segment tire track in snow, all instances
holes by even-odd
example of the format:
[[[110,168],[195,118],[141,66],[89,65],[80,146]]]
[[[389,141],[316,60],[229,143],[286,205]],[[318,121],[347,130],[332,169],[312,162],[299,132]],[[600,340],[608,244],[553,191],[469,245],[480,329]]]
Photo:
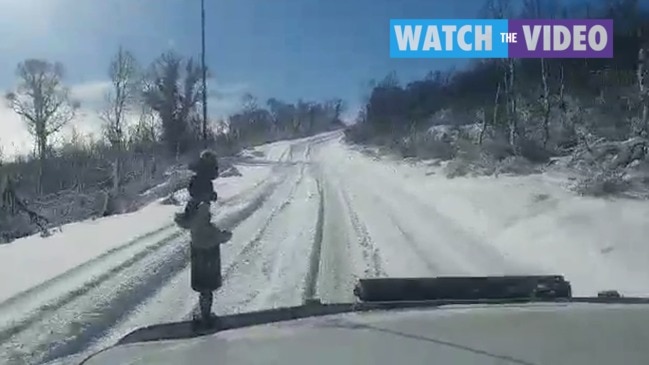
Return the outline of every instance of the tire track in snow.
[[[396,225],[396,231],[406,244],[423,268],[423,274],[446,275],[498,275],[529,272],[515,262],[508,261],[496,248],[484,244],[479,238],[463,228],[462,223],[445,216],[432,201],[423,200],[419,192],[407,185],[407,180],[401,180],[393,174],[386,172],[378,172],[374,176],[381,181],[381,185],[367,184],[351,175],[348,181],[359,192],[365,194],[366,200],[371,201],[374,210],[384,211],[383,216],[374,218],[376,223],[383,221],[383,225],[389,222]],[[379,223],[371,228],[381,228]],[[368,169],[362,173],[373,172]]]
[[[255,253],[259,247],[266,232],[278,215],[282,213],[291,203],[297,191],[305,176],[304,172],[305,166],[301,165],[298,176],[291,188],[287,196],[280,204],[273,208],[261,227],[258,229],[253,238],[248,241],[234,257],[223,271],[222,282],[224,287],[227,282],[241,266],[256,258]],[[254,300],[259,293],[254,291],[247,298],[240,302],[242,306]],[[194,307],[192,311],[185,316],[186,320],[192,318],[193,314],[200,311],[198,302]],[[215,298],[218,298],[219,290],[215,294]]]
[[[176,272],[182,270],[188,257],[185,241],[179,240],[148,256],[137,265],[132,266],[115,276],[105,285],[94,287],[88,296],[83,296],[72,302],[72,307],[66,310],[59,309],[63,316],[57,320],[53,329],[49,324],[51,333],[47,340],[40,342],[35,355],[42,356],[41,361],[46,362],[70,355],[84,350],[86,346],[101,336],[139,303],[145,300],[156,292],[160,286],[173,277]],[[124,277],[138,277],[139,280],[122,282]],[[20,337],[31,339],[32,335],[28,332]]]
[[[311,254],[317,219],[318,203],[317,183],[310,173],[305,174],[287,208],[275,217],[262,236],[259,244],[224,284],[216,294],[214,305],[217,314],[233,313],[297,305],[302,304],[305,285],[309,269],[309,258]],[[254,229],[263,224],[264,220],[251,220],[245,224]],[[307,166],[303,165],[307,172]]]
[[[135,264],[147,255],[185,234],[185,232],[177,229],[174,224],[170,224],[139,236],[125,244],[109,251],[79,266],[73,268],[21,294],[6,301],[0,305],[0,311],[6,313],[16,312],[17,307],[29,305],[31,301],[37,300],[41,293],[58,285],[64,285],[76,277],[84,277],[84,273],[94,269],[99,266],[107,266],[107,270],[98,275],[92,276],[90,280],[86,280],[80,285],[62,295],[46,302],[42,305],[33,309],[25,317],[13,320],[14,324],[9,325],[0,331],[0,344],[10,337],[37,322],[53,312],[88,292],[92,288],[101,284],[126,268]],[[241,220],[240,216],[247,217],[259,207],[254,203],[246,206],[235,214],[225,218],[225,224],[231,224],[228,220],[236,222]],[[269,195],[278,183],[268,183],[262,187],[258,196],[263,197]],[[172,232],[153,244],[145,242],[150,238],[165,232]],[[116,259],[122,254],[126,254],[131,249],[137,249],[128,259],[120,261]],[[228,199],[224,200],[225,204],[238,198],[238,194]],[[138,245],[144,245],[138,250]]]
[[[418,202],[407,200],[392,186],[383,186],[368,185],[359,180],[348,179],[346,184],[358,194],[357,197],[363,208],[363,215],[366,219],[372,231],[382,233],[379,242],[388,253],[388,266],[393,275],[404,276],[440,275],[448,272],[459,273],[467,273],[458,262],[458,258],[453,249],[454,242],[435,243],[442,240],[455,239],[457,238],[445,236],[443,231],[434,229],[438,224],[431,216],[431,212],[421,211],[416,210]],[[426,237],[427,246],[421,243],[420,237]],[[381,211],[381,215],[374,215],[373,211]]]
[[[395,216],[388,210],[385,212],[393,223],[395,227],[400,233],[403,236],[404,240],[408,245],[416,254],[424,264],[428,270],[429,270],[433,273],[439,272],[439,268],[428,258],[427,254],[419,245],[410,233],[407,232],[401,225]]]
[[[324,302],[329,302],[354,301],[353,288],[358,278],[367,277],[378,277],[385,276],[383,261],[366,228],[359,218],[352,206],[337,175],[327,169],[318,160],[322,151],[322,145],[332,139],[332,136],[314,141],[309,152],[316,159],[310,161],[310,165],[319,181],[324,204],[323,217],[323,234],[318,265],[318,274],[316,286],[317,297]]]
[[[323,235],[322,239],[316,291],[319,299],[325,302],[336,302],[353,300],[353,286],[360,273],[357,268],[366,266],[364,260],[351,248],[355,240],[354,231],[348,218],[337,190],[332,189],[332,184],[321,175],[321,170],[316,169],[320,179],[325,208],[323,212]],[[361,259],[360,264],[355,260],[356,256]]]
[[[237,163],[242,165],[255,166],[259,166],[270,165],[274,168],[294,166],[303,161],[295,160],[296,153],[302,150],[307,146],[303,140],[299,142],[295,142],[289,145],[276,160],[265,159],[259,158],[253,158],[246,160],[241,161]]]
[[[283,162],[292,162],[293,160],[294,155],[295,151],[295,149],[299,144],[300,146],[304,143],[290,143],[279,158],[278,161]]]
[[[325,205],[323,188],[319,179],[316,179],[317,188],[319,201],[315,234],[309,262],[309,267],[305,283],[303,298],[304,302],[315,298],[318,276],[320,268],[320,264],[323,238],[324,220],[324,215]],[[311,149],[307,149],[307,153],[309,153]]]
[[[258,189],[274,184],[264,177],[261,181],[229,198],[217,201],[213,206],[213,210],[225,206],[230,206],[246,200],[250,194],[254,193]],[[287,177],[287,172],[286,165],[276,163],[287,157],[286,156],[286,151],[280,158],[280,160],[275,162],[271,168],[268,176],[272,178],[276,174],[283,170],[280,175],[284,181]],[[237,164],[241,165],[256,165],[255,160],[250,161],[242,161]],[[260,165],[267,165],[272,163],[263,163]]]
[[[359,214],[354,208],[348,192],[349,185],[338,178],[332,184],[335,188],[337,195],[334,199],[338,199],[342,204],[342,208],[347,217],[356,238],[358,246],[361,250],[364,268],[364,277],[370,278],[375,277],[383,277],[387,276],[385,265],[381,256],[381,251],[372,238],[367,227],[360,218]],[[328,169],[326,163],[318,167],[323,176],[342,176],[336,171],[332,171]],[[318,141],[314,146],[319,146],[325,143],[341,137],[340,135],[332,134]],[[327,153],[327,150],[319,150],[320,153]],[[367,184],[369,188],[373,184]]]
[[[258,246],[266,231],[270,226],[273,221],[282,211],[286,209],[291,202],[298,188],[304,177],[304,166],[302,166],[298,177],[294,183],[286,199],[283,200],[281,204],[274,208],[264,223],[251,240],[245,245],[232,262],[225,270],[223,276],[224,281],[243,263],[245,258],[250,255],[253,250]]]
[[[529,268],[521,267],[515,262],[508,261],[502,253],[494,247],[487,246],[477,237],[463,228],[462,225],[439,212],[437,208],[418,199],[405,189],[396,193],[405,199],[401,201],[408,201],[413,213],[416,212],[416,217],[428,217],[429,222],[437,235],[436,240],[446,239],[447,241],[438,245],[445,249],[450,249],[452,257],[456,257],[458,261],[467,264],[466,273],[499,275],[528,272]],[[395,206],[394,202],[384,201],[390,205]],[[423,250],[422,244],[418,246]],[[431,257],[430,253],[425,257]]]
[[[53,302],[41,306],[25,319],[0,331],[0,343],[7,341],[13,336],[29,328],[38,322],[43,320],[48,316],[77,299],[131,266],[137,263],[150,254],[155,252],[177,238],[183,235],[183,232],[175,232],[175,233],[146,248],[133,256],[129,259],[87,282],[82,286],[74,290],[67,293]]]
[[[82,351],[68,357],[61,357],[56,359],[55,364],[66,364],[73,359],[82,359],[93,353],[113,344],[123,336],[134,329],[166,321],[187,320],[187,313],[193,313],[195,304],[197,300],[197,295],[189,285],[190,278],[189,267],[189,257],[187,256],[182,269],[176,272],[162,284],[157,287],[154,293],[141,302],[103,334],[85,345]],[[227,229],[233,229],[254,215],[259,214],[258,210],[251,210],[232,215],[218,220],[218,225]],[[280,184],[288,183],[285,178]],[[270,196],[264,206],[269,204]],[[186,251],[182,255],[187,255]],[[226,256],[222,255],[222,259]]]
[[[414,251],[430,272],[438,272],[438,268],[428,257],[428,255],[425,251],[408,231],[402,227],[402,225],[399,220],[393,212],[393,209],[381,209],[403,238],[403,242],[407,243],[409,248]],[[349,197],[347,193],[344,190],[342,193],[349,209],[352,220],[356,222],[360,222],[357,214],[351,210],[351,205]],[[378,248],[373,253],[373,261],[380,261],[380,256]],[[361,226],[359,229],[369,238],[369,234],[365,226]],[[380,201],[382,200],[377,198],[383,195],[376,193],[377,199],[374,201]],[[363,244],[361,245],[375,247],[373,243],[369,244]]]
[[[295,153],[299,151],[300,148],[301,149],[304,148],[304,144],[303,143],[295,144],[297,143],[293,143],[289,145],[288,152],[288,156],[286,157],[286,161],[291,161],[291,162],[295,160]],[[298,145],[299,147],[299,149],[298,150]]]
[[[366,277],[377,277],[386,276],[386,274],[381,257],[380,251],[373,241],[368,231],[367,227],[363,224],[358,215],[352,206],[351,201],[347,193],[344,189],[340,189],[340,192],[352,225],[357,237],[360,238],[358,242],[362,249],[363,256],[369,264],[365,270]]]
[[[129,241],[123,245],[109,250],[102,254],[78,266],[72,268],[59,275],[18,294],[8,299],[0,304],[0,313],[13,312],[15,308],[19,308],[32,302],[43,292],[57,285],[65,283],[74,277],[87,270],[102,264],[105,262],[110,262],[114,257],[147,240],[161,233],[173,231],[173,225],[167,225],[141,235]],[[59,305],[49,303],[47,308],[55,308]],[[0,331],[0,342],[2,342],[4,331]],[[65,301],[64,297],[56,301]]]
[[[243,201],[256,191],[262,189],[266,189],[270,187],[268,186],[274,184],[266,179],[262,179],[262,180],[238,193],[233,196],[223,199],[218,200],[212,207],[212,210],[224,207],[232,206],[237,204]],[[275,172],[277,167],[272,167],[270,176],[274,172]],[[175,224],[171,224],[171,226],[175,226]]]
[[[75,298],[85,293],[88,289],[100,284],[112,275],[126,267],[135,263],[145,255],[171,240],[178,238],[183,233],[177,229],[176,224],[172,223],[138,236],[123,245],[113,248],[94,258],[78,266],[72,268],[59,275],[18,294],[0,303],[0,314],[11,313],[11,322],[19,322],[0,331],[0,344],[13,333],[18,332],[49,313],[66,304]],[[34,308],[25,313],[25,307],[29,308],[33,302],[44,302],[38,298],[57,286],[69,286],[69,282],[75,278],[80,277],[84,278],[99,266],[108,266],[103,275],[93,276],[91,280],[84,280],[81,285],[69,291],[64,295],[47,300],[45,304]],[[262,194],[270,194],[279,183],[265,180],[231,197],[222,200],[218,207],[225,207],[230,206],[239,201],[245,196],[259,190]],[[125,261],[116,260],[121,256],[132,250],[137,250],[130,258]],[[146,242],[155,237],[167,235],[159,239],[157,243],[151,244]],[[240,214],[248,214],[245,208]],[[0,323],[0,329],[7,326]],[[16,312],[20,313],[17,321]],[[20,314],[28,314],[21,318]],[[116,266],[114,262],[121,262]]]
[[[157,243],[126,262],[90,281],[82,288],[66,294],[64,299],[49,305],[25,321],[2,332],[4,336],[0,335],[0,349],[16,360],[29,358],[33,360],[47,362],[82,351],[87,345],[108,331],[113,324],[117,323],[139,304],[159,290],[164,284],[187,266],[189,260],[186,242],[189,238],[187,232],[180,231]],[[281,179],[269,185],[242,208],[221,218],[218,224],[225,227],[237,225],[258,210],[282,181]],[[48,328],[50,333],[43,336],[41,328]],[[124,278],[136,280],[124,282]],[[177,239],[184,235],[186,239]],[[16,337],[25,339],[16,341]],[[40,337],[33,331],[40,332]],[[69,317],[62,320],[60,316]],[[33,339],[38,339],[35,345]]]

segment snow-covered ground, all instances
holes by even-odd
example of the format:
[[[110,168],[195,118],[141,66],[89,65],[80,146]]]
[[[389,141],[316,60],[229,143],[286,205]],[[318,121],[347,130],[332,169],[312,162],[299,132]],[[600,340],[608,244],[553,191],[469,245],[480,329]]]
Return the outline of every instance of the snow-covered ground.
[[[273,143],[248,152],[245,161],[235,165],[243,174],[214,181],[221,200],[214,208],[215,222],[234,231],[233,239],[222,247],[224,285],[216,294],[214,309],[217,313],[230,313],[298,304],[313,296],[328,302],[353,300],[352,287],[358,277],[562,273],[571,282],[576,295],[594,295],[598,290],[615,289],[626,295],[649,295],[649,248],[644,238],[649,236],[649,206],[642,202],[578,197],[567,191],[558,180],[545,175],[517,177],[447,179],[428,165],[373,159],[340,142],[341,135],[335,132],[301,140]],[[66,225],[50,238],[28,237],[0,247],[0,354],[9,364],[40,363],[50,361],[61,364],[78,362],[80,357],[65,358],[71,354],[86,355],[108,345],[137,327],[188,318],[196,308],[196,295],[189,287],[186,233],[171,224],[173,213],[182,207],[163,205],[159,201],[131,214]]]
[[[340,144],[331,143],[322,149],[323,161],[339,161],[328,165],[331,169],[327,176],[339,181],[338,185],[349,192],[353,206],[358,209],[387,267],[387,274],[393,276],[428,274],[432,271],[441,274],[513,274],[517,273],[540,274],[554,273],[563,274],[573,283],[575,295],[594,295],[598,290],[615,289],[626,295],[649,295],[649,246],[646,239],[649,235],[649,205],[642,201],[615,199],[610,200],[577,196],[569,191],[555,176],[539,175],[448,179],[440,172],[424,164],[388,163],[373,160]]]

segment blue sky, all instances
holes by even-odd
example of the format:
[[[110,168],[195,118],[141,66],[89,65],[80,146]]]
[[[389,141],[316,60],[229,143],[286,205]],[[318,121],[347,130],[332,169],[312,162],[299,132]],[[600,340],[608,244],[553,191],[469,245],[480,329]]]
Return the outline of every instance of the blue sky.
[[[450,67],[452,60],[391,60],[388,55],[388,20],[397,17],[475,17],[483,0],[442,1],[420,0],[399,1],[391,0],[206,0],[208,24],[208,64],[216,75],[215,81],[224,87],[239,90],[244,87],[263,98],[274,96],[293,100],[299,97],[310,99],[339,96],[354,102],[359,98],[369,80],[382,77],[394,69],[406,79],[422,76],[429,70]],[[0,0],[3,10],[0,20],[10,24],[0,48],[0,86],[13,83],[16,63],[27,57],[42,57],[63,62],[67,66],[69,82],[76,84],[105,80],[106,69],[110,58],[120,44],[133,51],[143,63],[147,63],[164,50],[172,48],[186,55],[197,55],[200,50],[200,0]]]
[[[358,106],[370,80],[380,79],[393,70],[405,81],[424,76],[429,71],[461,65],[466,62],[454,60],[398,60],[389,58],[389,18],[476,18],[484,0],[206,0],[208,49],[207,62],[215,76],[210,82],[210,89],[218,89],[223,96],[218,100],[210,100],[210,112],[213,116],[226,114],[236,109],[243,93],[251,92],[262,100],[272,97],[293,101],[299,98],[314,100],[341,96],[353,108]],[[184,55],[200,55],[200,0],[0,0],[0,90],[8,90],[15,82],[14,74],[17,63],[27,58],[42,58],[63,63],[67,69],[67,81],[86,109],[88,119],[101,103],[107,84],[107,70],[110,59],[120,45],[132,51],[143,65],[147,65],[164,50],[173,49]],[[0,142],[25,137],[20,121],[6,109],[0,112]]]
[[[245,88],[264,99],[271,96],[293,100],[300,97],[311,99],[339,96],[353,103],[357,102],[371,79],[379,79],[394,69],[404,81],[420,77],[430,70],[445,69],[459,62],[452,60],[398,60],[389,58],[389,18],[476,18],[485,0],[214,0],[206,0],[207,15],[208,63],[216,77],[212,85],[232,91],[240,91]],[[133,51],[143,64],[147,64],[162,51],[172,48],[186,55],[198,55],[200,50],[200,0],[0,0],[0,24],[8,23],[0,37],[0,86],[5,87],[13,82],[15,66],[20,60],[29,57],[42,57],[63,62],[68,70],[68,81],[75,84],[96,82],[105,79],[108,61],[120,44]]]

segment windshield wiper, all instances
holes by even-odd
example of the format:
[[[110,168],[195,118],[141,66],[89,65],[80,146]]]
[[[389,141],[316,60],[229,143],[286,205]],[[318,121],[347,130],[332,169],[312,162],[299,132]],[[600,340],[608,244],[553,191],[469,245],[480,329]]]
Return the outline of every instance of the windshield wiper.
[[[437,277],[419,278],[376,278],[359,280],[354,290],[354,294],[364,302],[389,301],[411,301],[452,299],[462,299],[467,300],[488,299],[535,298],[549,299],[570,298],[572,294],[571,284],[560,275],[530,275],[524,276]]]

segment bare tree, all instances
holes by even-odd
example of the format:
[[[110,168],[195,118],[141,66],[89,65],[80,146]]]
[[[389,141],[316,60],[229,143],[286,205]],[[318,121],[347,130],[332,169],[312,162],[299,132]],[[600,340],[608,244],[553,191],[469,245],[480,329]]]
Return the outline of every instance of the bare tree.
[[[492,126],[498,125],[497,124],[499,107],[500,101],[501,87],[502,83],[498,82],[496,91],[495,96],[494,105],[492,115]],[[482,145],[487,128],[488,124],[486,116],[484,116],[482,120],[483,121],[479,137],[479,144]]]
[[[197,107],[201,104],[202,90],[200,85],[202,70],[191,58],[184,62],[182,57],[172,52],[167,52],[158,58],[151,67],[151,79],[144,91],[145,102],[157,113],[162,123],[162,138],[177,156],[187,148],[191,139],[198,136],[190,136],[190,120],[197,115]]]
[[[155,113],[146,103],[141,103],[139,109],[139,116],[137,122],[131,127],[131,131],[129,135],[131,144],[147,145],[145,146],[150,147],[158,141],[158,126]]]
[[[256,97],[250,93],[246,93],[241,97],[242,108],[244,112],[252,112],[258,109],[259,107],[259,103],[257,97]]]
[[[648,72],[647,68],[649,65],[649,55],[647,54],[649,51],[649,41],[645,40],[641,42],[638,52],[637,81],[639,89],[639,98],[641,102],[641,113],[639,126],[644,133],[649,132],[649,104],[649,93],[647,89],[646,81]],[[640,29],[638,32],[641,40],[643,35]]]
[[[639,99],[641,104],[641,111],[639,125],[641,132],[646,136],[649,131],[649,87],[647,84],[647,75],[649,75],[649,24],[643,22],[640,16],[640,12],[639,0],[623,0],[619,6],[619,11],[624,19],[629,23],[631,32],[636,34],[639,41],[637,64],[637,71],[636,76],[637,78]]]
[[[550,95],[548,81],[548,69],[544,58],[540,58],[541,81],[543,94],[542,93],[543,117],[542,125],[543,131],[543,147],[546,147],[550,137],[550,116],[551,110]],[[544,13],[542,5],[542,0],[525,0],[523,4],[524,17],[536,18],[540,18],[544,17]]]
[[[158,163],[156,152],[157,143],[159,139],[159,125],[154,111],[145,103],[139,103],[139,117],[135,124],[130,126],[129,140],[130,148],[134,152],[148,156],[147,160],[145,163],[145,169],[144,173],[148,174],[149,178],[153,178],[156,174]]]
[[[509,135],[509,144],[516,149],[518,134],[519,136],[519,128],[517,119],[517,109],[515,83],[516,67],[514,59],[510,58],[503,61],[504,71],[504,76],[503,83],[507,104],[507,115]],[[512,9],[510,0],[487,0],[482,12],[493,19],[506,19],[511,17],[512,13]],[[496,99],[498,99],[500,94],[500,88],[498,88],[496,94]]]
[[[516,150],[519,134],[518,115],[515,85],[516,66],[513,59],[507,59],[507,69],[505,73],[505,87],[508,105],[507,111],[508,111],[509,143]]]
[[[25,122],[31,135],[34,137],[36,150],[39,161],[39,176],[38,191],[42,192],[44,173],[44,167],[49,142],[52,135],[60,131],[63,126],[74,118],[76,110],[79,106],[78,102],[73,102],[70,97],[69,89],[62,84],[64,72],[63,66],[59,63],[51,63],[45,60],[29,59],[17,65],[17,75],[20,80],[15,91],[7,93],[6,98],[12,108]]]
[[[0,174],[0,216],[4,214],[13,215],[19,212],[23,212],[27,214],[31,222],[37,225],[41,231],[42,238],[51,235],[47,227],[50,223],[49,220],[30,208],[18,195],[16,191],[16,185],[13,178],[8,173]],[[7,238],[1,236],[0,238]]]
[[[121,161],[124,144],[124,138],[125,118],[137,100],[138,95],[139,77],[139,69],[135,57],[128,51],[120,47],[118,51],[111,62],[109,69],[109,75],[111,82],[111,87],[106,96],[106,107],[101,113],[101,117],[105,122],[105,130],[107,138],[114,150],[115,154],[113,166],[113,189],[115,194],[119,189],[119,184],[121,177]]]
[[[341,122],[341,117],[343,112],[345,112],[347,106],[346,106],[345,102],[341,99],[337,98],[337,99],[332,100],[328,103],[328,107],[333,109],[334,116],[333,114],[333,116],[334,122],[338,123]]]
[[[101,117],[106,123],[106,132],[108,140],[112,146],[119,148],[124,140],[124,125],[126,115],[130,112],[138,97],[139,75],[139,67],[135,58],[130,52],[120,47],[111,62],[108,73],[111,81],[111,88],[106,95],[106,107],[101,113]]]

